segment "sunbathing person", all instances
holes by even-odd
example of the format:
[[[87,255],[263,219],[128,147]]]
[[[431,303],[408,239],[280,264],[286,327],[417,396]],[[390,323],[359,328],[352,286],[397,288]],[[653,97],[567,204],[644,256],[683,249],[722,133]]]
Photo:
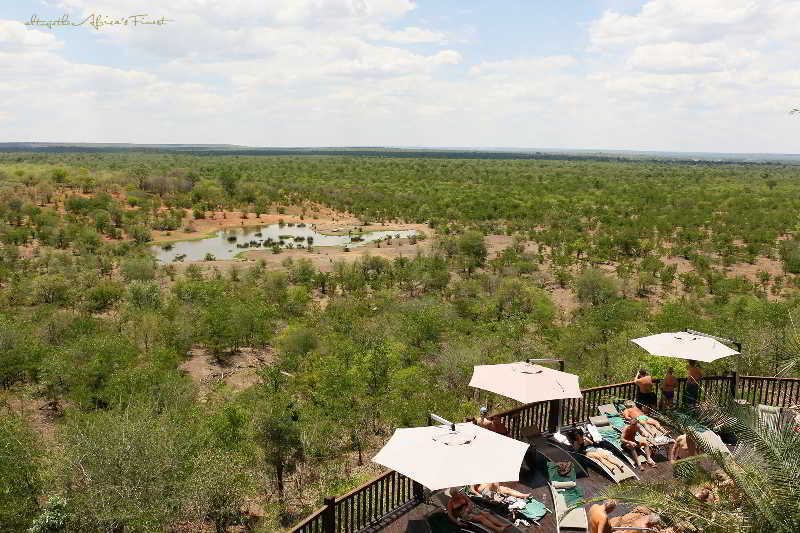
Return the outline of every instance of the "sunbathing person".
[[[572,447],[575,451],[593,459],[597,460],[607,467],[613,475],[615,468],[624,474],[624,464],[618,459],[614,455],[611,451],[595,446],[591,436],[584,434],[582,430],[576,428],[569,432],[567,436],[570,441]]]
[[[626,527],[637,528],[655,528],[662,522],[660,516],[654,513],[646,507],[638,506],[628,513],[622,516],[610,518],[609,521],[614,530],[620,532],[628,532],[633,533],[639,530],[627,530]]]
[[[661,434],[666,434],[667,432],[658,421],[644,414],[636,405],[633,401],[628,400],[625,403],[626,408],[622,414],[624,418],[630,420],[635,418],[641,423],[640,427],[644,435],[648,437],[656,437]]]
[[[495,500],[497,495],[513,496],[517,498],[526,499],[530,497],[531,493],[525,493],[512,489],[513,488],[503,486],[498,483],[484,483],[482,484],[471,485],[471,489],[475,492],[487,498]]]
[[[676,460],[684,459],[693,456],[698,455],[698,450],[697,445],[694,439],[686,434],[682,434],[676,438],[669,452],[669,459],[671,464],[674,464]]]
[[[476,420],[476,424],[484,428],[502,435],[509,435],[509,431],[497,416],[487,416],[488,410],[485,406],[480,409],[480,415]]]
[[[607,500],[600,504],[595,504],[591,506],[588,512],[588,533],[612,533],[612,527],[609,521],[608,513],[613,512],[617,504],[615,500]]]
[[[657,463],[651,458],[650,443],[646,438],[638,438],[637,434],[639,429],[638,418],[632,418],[630,422],[623,430],[621,436],[621,441],[623,446],[629,453],[634,460],[637,468],[641,470],[641,465],[637,451],[638,446],[643,449],[648,464],[655,468]]]
[[[502,520],[493,514],[476,508],[472,501],[459,491],[453,495],[448,503],[447,510],[447,514],[455,523],[459,524],[463,521],[468,521],[480,523],[495,532],[502,532],[509,528],[512,524]]]

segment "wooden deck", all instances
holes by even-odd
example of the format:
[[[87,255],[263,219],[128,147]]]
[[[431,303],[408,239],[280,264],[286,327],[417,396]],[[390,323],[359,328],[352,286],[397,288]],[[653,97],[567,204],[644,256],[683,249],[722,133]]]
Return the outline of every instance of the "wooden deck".
[[[424,517],[438,508],[428,504],[418,504],[400,512],[374,527],[364,531],[387,533],[431,533]],[[535,498],[544,503],[548,508],[553,509],[553,504],[544,474],[527,474],[521,483],[508,483],[507,485],[523,492],[531,492]],[[594,468],[587,468],[588,477],[578,479],[577,483],[582,489],[586,497],[590,497],[610,484],[611,480],[600,471]],[[642,480],[668,479],[672,477],[672,466],[663,457],[657,457],[657,468],[645,466],[645,470],[637,472]],[[557,533],[555,519],[552,513],[548,513],[541,521],[541,528],[534,525],[528,529],[526,533]],[[632,507],[620,504],[612,516],[625,514]]]

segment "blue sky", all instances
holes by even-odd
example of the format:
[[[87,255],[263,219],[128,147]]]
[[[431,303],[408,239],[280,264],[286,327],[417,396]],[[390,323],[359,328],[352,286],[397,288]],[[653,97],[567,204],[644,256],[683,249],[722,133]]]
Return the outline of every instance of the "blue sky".
[[[143,143],[225,143],[264,146],[348,146],[353,145],[518,147],[796,153],[800,118],[787,112],[800,104],[800,75],[794,46],[800,3],[794,0],[588,0],[577,2],[481,0],[211,0],[204,1],[36,0],[0,4],[0,141],[138,142]],[[25,26],[31,15],[53,19],[65,13],[75,22],[93,14],[116,18],[145,13],[174,20],[160,27],[53,28]]]

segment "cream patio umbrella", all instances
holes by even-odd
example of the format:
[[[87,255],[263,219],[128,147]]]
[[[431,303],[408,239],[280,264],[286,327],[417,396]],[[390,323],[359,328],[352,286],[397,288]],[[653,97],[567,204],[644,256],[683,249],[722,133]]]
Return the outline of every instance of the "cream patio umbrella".
[[[507,364],[484,365],[475,366],[469,386],[493,392],[526,404],[535,402],[568,398],[582,398],[578,375],[555,370],[528,362],[516,362]]]
[[[391,438],[371,461],[394,470],[433,490],[481,483],[518,481],[523,458],[529,445],[480,427],[471,422],[445,425],[397,429]]]
[[[741,353],[725,345],[714,337],[696,332],[690,331],[686,332],[674,332],[657,334],[630,340],[652,355],[708,362]]]

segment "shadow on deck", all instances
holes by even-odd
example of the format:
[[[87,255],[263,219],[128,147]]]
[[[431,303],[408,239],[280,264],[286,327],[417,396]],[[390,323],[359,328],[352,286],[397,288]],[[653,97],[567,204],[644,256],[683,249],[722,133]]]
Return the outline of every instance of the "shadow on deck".
[[[434,505],[420,503],[394,514],[392,517],[364,531],[370,532],[393,533],[431,533],[425,519],[426,515],[437,509]],[[527,473],[526,477],[521,482],[503,484],[524,492],[531,492],[534,497],[545,504],[549,509],[553,509],[553,501],[544,475],[540,473]],[[591,497],[612,483],[610,479],[594,468],[587,468],[588,477],[578,479],[577,483],[582,489],[586,497]],[[660,457],[656,468],[645,466],[645,470],[637,472],[642,480],[656,480],[671,479],[673,475],[671,466],[669,462]],[[548,513],[541,521],[541,528],[534,525],[527,529],[528,533],[557,533],[555,518],[552,513]],[[622,515],[630,510],[632,506],[620,504],[612,516]],[[571,530],[561,529],[566,532]]]

